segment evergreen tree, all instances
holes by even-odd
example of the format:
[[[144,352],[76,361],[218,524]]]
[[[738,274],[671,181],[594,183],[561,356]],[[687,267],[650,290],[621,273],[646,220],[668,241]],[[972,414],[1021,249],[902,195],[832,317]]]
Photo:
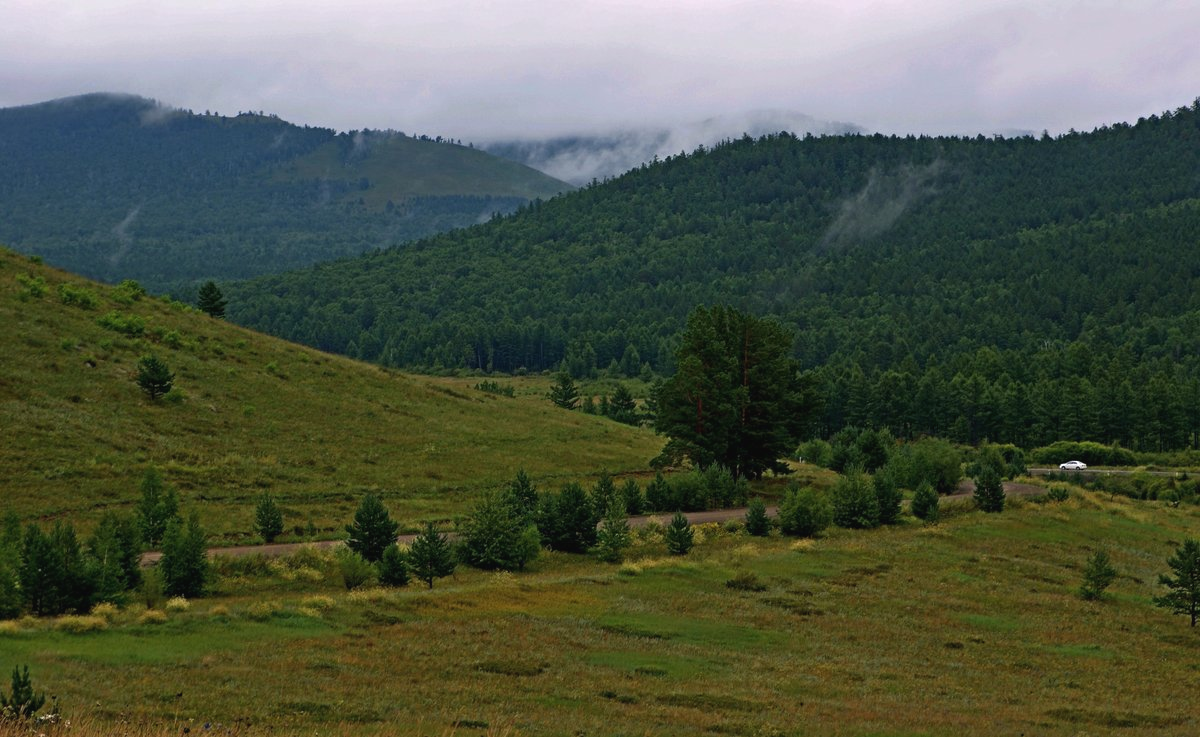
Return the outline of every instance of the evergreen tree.
[[[1159,583],[1171,589],[1168,593],[1154,599],[1154,605],[1170,609],[1172,613],[1189,615],[1192,628],[1196,626],[1197,619],[1200,614],[1200,542],[1194,539],[1187,539],[1167,562],[1176,576],[1159,575]]]
[[[88,544],[88,551],[97,569],[96,600],[122,603],[126,592],[137,588],[141,581],[141,539],[137,524],[131,517],[122,517],[110,511],[102,517]]]
[[[646,507],[645,500],[641,488],[633,477],[626,479],[623,483],[618,492],[618,496],[623,503],[627,514],[633,516],[644,514]]]
[[[487,495],[478,503],[470,517],[465,521],[459,552],[463,562],[475,567],[487,570],[521,570],[537,552],[529,550],[526,544],[526,530],[533,525],[523,517],[500,495]]]
[[[445,536],[437,531],[431,521],[414,540],[410,548],[408,557],[411,571],[415,577],[427,583],[428,587],[432,590],[434,580],[452,574],[456,567],[453,554]]]
[[[829,502],[822,494],[809,487],[802,487],[794,484],[788,489],[780,506],[778,514],[781,532],[786,535],[802,537],[814,537],[827,528],[833,520],[833,511]]]
[[[546,494],[540,503],[537,526],[546,546],[556,551],[579,553],[587,552],[596,542],[596,526],[599,520],[592,504],[582,486],[571,481],[557,494]]]
[[[646,508],[651,511],[668,511],[677,507],[671,487],[661,472],[656,472],[655,477],[646,487]]]
[[[258,499],[255,510],[255,529],[266,543],[272,543],[284,530],[284,516],[273,495],[264,492]]]
[[[591,489],[590,502],[592,509],[599,514],[604,514],[618,497],[617,491],[614,480],[607,470],[603,470],[597,480],[596,485]]]
[[[136,509],[136,516],[142,540],[148,546],[156,546],[162,541],[166,528],[170,521],[179,519],[177,496],[173,488],[165,485],[157,469],[152,466],[145,472],[140,486],[141,498]]]
[[[1005,504],[1005,493],[1001,473],[992,463],[982,464],[974,478],[975,486],[974,498],[977,506],[981,511],[992,513],[1002,512]]]
[[[694,545],[694,533],[687,518],[680,512],[676,512],[666,529],[664,536],[668,552],[673,555],[686,555]]]
[[[136,381],[144,393],[153,401],[168,393],[173,385],[174,374],[170,370],[167,364],[152,354],[141,356],[138,362]]]
[[[36,616],[59,614],[66,610],[68,594],[65,590],[67,574],[62,552],[55,545],[50,536],[46,535],[37,525],[29,524],[25,531],[18,579],[26,608]]]
[[[886,465],[876,471],[872,480],[873,489],[876,497],[878,509],[879,524],[895,524],[900,514],[903,496],[899,488],[895,473],[890,465]]]
[[[51,542],[59,552],[63,567],[63,576],[60,587],[64,597],[64,610],[82,613],[89,612],[93,604],[97,585],[97,571],[92,561],[85,556],[73,525],[59,521],[55,523],[50,535]]]
[[[613,499],[608,506],[607,510],[597,535],[597,552],[602,561],[613,563],[618,563],[622,560],[624,552],[631,544],[631,533],[623,504],[618,499]]]
[[[770,531],[770,522],[767,512],[765,502],[760,498],[755,498],[749,502],[745,519],[745,528],[747,533],[753,536],[767,536]]]
[[[834,487],[832,495],[833,501],[833,522],[839,526],[845,528],[866,529],[877,527],[879,523],[879,506],[875,491],[871,484],[859,469],[849,469],[847,475],[840,477]]]
[[[30,720],[45,703],[45,693],[35,694],[27,664],[23,670],[15,666],[11,678],[11,688],[9,693],[0,692],[0,718],[11,715],[11,719]]]
[[[536,514],[538,503],[538,493],[532,481],[524,469],[520,469],[513,481],[509,483],[505,490],[505,497],[506,501],[522,519],[528,522],[532,522]]]
[[[18,577],[21,564],[22,540],[20,521],[16,514],[10,510],[0,522],[0,620],[13,618],[20,614],[22,603],[22,597],[18,582]]]
[[[619,384],[608,402],[608,416],[618,422],[630,425],[637,425],[639,421],[636,404],[631,392],[623,384]]]
[[[936,522],[939,517],[939,495],[928,481],[922,481],[914,494],[911,504],[912,514],[919,519],[928,522]]]
[[[1090,556],[1084,571],[1084,579],[1079,591],[1081,598],[1088,600],[1097,600],[1102,598],[1105,591],[1115,578],[1117,574],[1106,551],[1100,549]]]
[[[566,372],[559,372],[549,392],[548,397],[552,403],[563,409],[572,410],[577,407],[579,399],[579,391],[570,374]]]
[[[372,563],[379,561],[388,546],[395,543],[399,526],[391,517],[381,500],[372,493],[367,493],[356,511],[352,524],[346,526],[348,537],[346,541],[347,547]]]
[[[406,556],[394,542],[385,549],[378,566],[380,583],[386,586],[399,587],[407,586],[410,580],[410,573]]]
[[[228,302],[224,298],[222,293],[215,283],[210,280],[201,286],[198,293],[198,306],[202,311],[215,318],[223,318],[225,315],[225,308]]]
[[[677,371],[658,391],[655,430],[671,438],[656,464],[668,463],[679,455],[690,459],[698,468],[717,463],[731,470],[736,477],[758,478],[766,470],[787,471],[779,459],[791,452],[808,417],[815,396],[790,355],[793,337],[778,323],[744,314],[728,307],[698,308],[690,315],[676,355]]]
[[[192,513],[185,526],[175,519],[169,523],[163,539],[162,556],[159,563],[164,593],[170,597],[198,598],[204,595],[209,580],[210,570],[207,552],[207,537],[200,525],[198,515]]]

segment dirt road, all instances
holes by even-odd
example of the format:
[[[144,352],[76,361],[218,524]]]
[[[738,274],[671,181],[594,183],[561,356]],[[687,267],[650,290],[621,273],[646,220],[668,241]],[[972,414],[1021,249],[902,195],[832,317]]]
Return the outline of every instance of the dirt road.
[[[344,544],[343,540],[326,540],[306,543],[282,543],[211,548],[207,550],[209,557],[220,556],[238,557],[250,555],[279,556],[291,554],[304,545],[313,545],[320,548],[333,548]],[[747,507],[685,513],[690,523],[700,524],[745,518]],[[1004,482],[1005,493],[1012,496],[1026,496],[1044,493],[1045,489],[1039,486],[1010,482]],[[665,525],[673,515],[669,514],[632,515],[628,520],[631,527],[642,527],[653,520]],[[942,497],[943,500],[959,500],[968,498],[974,493],[974,483],[967,479],[959,483],[956,493]],[[155,565],[162,556],[159,551],[150,551],[143,554],[141,561],[143,566]],[[409,544],[417,535],[400,535],[397,540],[400,544]],[[768,505],[767,512],[771,517],[777,515],[778,507]]]

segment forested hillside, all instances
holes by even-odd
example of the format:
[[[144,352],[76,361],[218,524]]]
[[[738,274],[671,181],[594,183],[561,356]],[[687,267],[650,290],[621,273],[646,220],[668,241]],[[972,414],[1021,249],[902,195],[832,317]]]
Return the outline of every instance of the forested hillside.
[[[251,277],[388,246],[489,219],[532,199],[549,197],[570,187],[530,168],[451,142],[386,132],[337,133],[328,129],[297,126],[261,112],[228,117],[175,110],[136,96],[89,95],[0,111],[0,243],[44,257],[62,267],[107,281],[135,278],[152,289],[188,290],[196,280]]]
[[[1187,446],[1200,425],[1200,105],[1086,133],[1012,139],[859,136],[746,138],[648,166],[615,180],[526,208],[506,219],[396,249],[234,287],[230,311],[237,320],[292,339],[395,366],[543,370],[564,364],[578,375],[615,365],[627,371],[645,361],[658,372],[671,372],[675,337],[695,305],[721,303],[780,319],[796,331],[795,354],[822,378],[827,402],[817,425],[825,434],[848,424],[885,425],[901,436],[932,432],[965,441],[988,439],[1034,445],[1069,436],[1157,449]]]

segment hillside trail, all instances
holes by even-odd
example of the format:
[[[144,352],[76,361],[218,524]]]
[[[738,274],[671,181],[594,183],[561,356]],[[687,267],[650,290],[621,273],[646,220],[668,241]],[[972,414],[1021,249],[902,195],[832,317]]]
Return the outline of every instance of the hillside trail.
[[[279,543],[209,548],[207,552],[210,558],[217,556],[240,557],[255,555],[270,557],[289,555],[306,545],[321,548],[334,548],[344,545],[344,540],[323,540],[295,543]],[[701,524],[744,519],[747,512],[747,507],[684,513],[690,524]],[[1029,496],[1044,493],[1046,489],[1036,485],[1012,482],[1004,482],[1005,493],[1010,496]],[[673,515],[660,513],[630,516],[627,521],[631,527],[643,527],[652,522],[667,525]],[[968,498],[974,493],[974,483],[969,478],[959,482],[956,493],[943,496],[941,500],[956,501]],[[142,555],[141,563],[143,567],[156,564],[162,556],[160,551],[148,551]],[[416,538],[416,534],[398,535],[397,542],[402,545],[408,545]],[[767,506],[767,515],[774,516],[778,514],[778,506]],[[451,533],[447,536],[452,539],[456,536]]]

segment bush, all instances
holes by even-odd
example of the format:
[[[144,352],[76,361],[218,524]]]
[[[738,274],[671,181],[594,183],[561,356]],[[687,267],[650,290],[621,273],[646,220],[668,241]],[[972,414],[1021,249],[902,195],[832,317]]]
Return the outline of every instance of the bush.
[[[731,579],[726,581],[725,585],[728,588],[740,591],[761,592],[767,590],[768,586],[760,580],[756,574],[752,572],[740,572]]]
[[[978,508],[982,511],[989,513],[998,513],[1003,511],[1006,497],[1000,470],[990,463],[984,463],[977,473],[974,479],[976,487],[974,494],[974,499]]]
[[[927,522],[936,522],[939,517],[939,495],[928,482],[923,482],[918,486],[911,503],[911,512],[917,518]]]
[[[1066,485],[1060,484],[1052,484],[1047,490],[1045,497],[1048,501],[1059,503],[1067,501],[1070,497],[1070,490]]]
[[[39,298],[45,294],[48,288],[45,279],[40,276],[34,277],[26,273],[17,275],[16,279],[25,289],[20,295],[25,298]]]
[[[1134,453],[1117,445],[1107,446],[1099,443],[1088,441],[1058,441],[1049,445],[1033,449],[1028,456],[1036,463],[1056,465],[1067,460],[1079,460],[1090,465],[1125,466],[1134,466],[1138,464]]]
[[[814,438],[801,444],[796,451],[797,459],[803,462],[819,466],[828,468],[832,461],[832,446],[824,440],[818,438]]]
[[[800,487],[793,485],[787,491],[779,509],[780,530],[786,535],[802,537],[814,537],[828,527],[832,521],[833,515],[832,508],[824,495],[809,487]]]
[[[348,590],[353,590],[364,586],[373,581],[375,574],[375,568],[368,560],[355,551],[348,548],[341,548],[338,552],[338,559],[339,569],[344,586]]]
[[[111,295],[114,301],[126,305],[130,305],[134,302],[139,300],[146,295],[146,291],[137,281],[130,279],[126,279],[116,286],[112,288]]]
[[[0,716],[10,717],[16,719],[27,720],[31,718],[41,709],[45,702],[45,693],[38,694],[34,692],[27,664],[23,670],[17,667],[13,669],[11,680],[11,688],[9,693],[0,692]]]
[[[846,475],[838,479],[833,489],[833,522],[842,528],[867,529],[876,527],[879,523],[879,506],[873,487],[866,477],[857,469],[850,469]]]
[[[959,450],[950,442],[937,438],[925,438],[918,441],[901,445],[893,455],[891,464],[896,473],[897,483],[903,488],[916,489],[924,482],[929,483],[938,494],[948,494],[954,491],[962,477],[962,459]]]
[[[74,306],[87,310],[92,310],[96,308],[99,302],[97,295],[92,291],[86,288],[73,285],[68,283],[64,283],[59,285],[57,292],[62,304]]]
[[[876,498],[878,510],[878,520],[880,524],[894,524],[900,515],[902,500],[902,495],[899,488],[894,468],[889,464],[878,470],[872,480],[872,486]]]
[[[111,311],[96,319],[98,325],[109,330],[132,337],[139,337],[145,333],[145,321],[137,315],[127,315],[117,311]]]

